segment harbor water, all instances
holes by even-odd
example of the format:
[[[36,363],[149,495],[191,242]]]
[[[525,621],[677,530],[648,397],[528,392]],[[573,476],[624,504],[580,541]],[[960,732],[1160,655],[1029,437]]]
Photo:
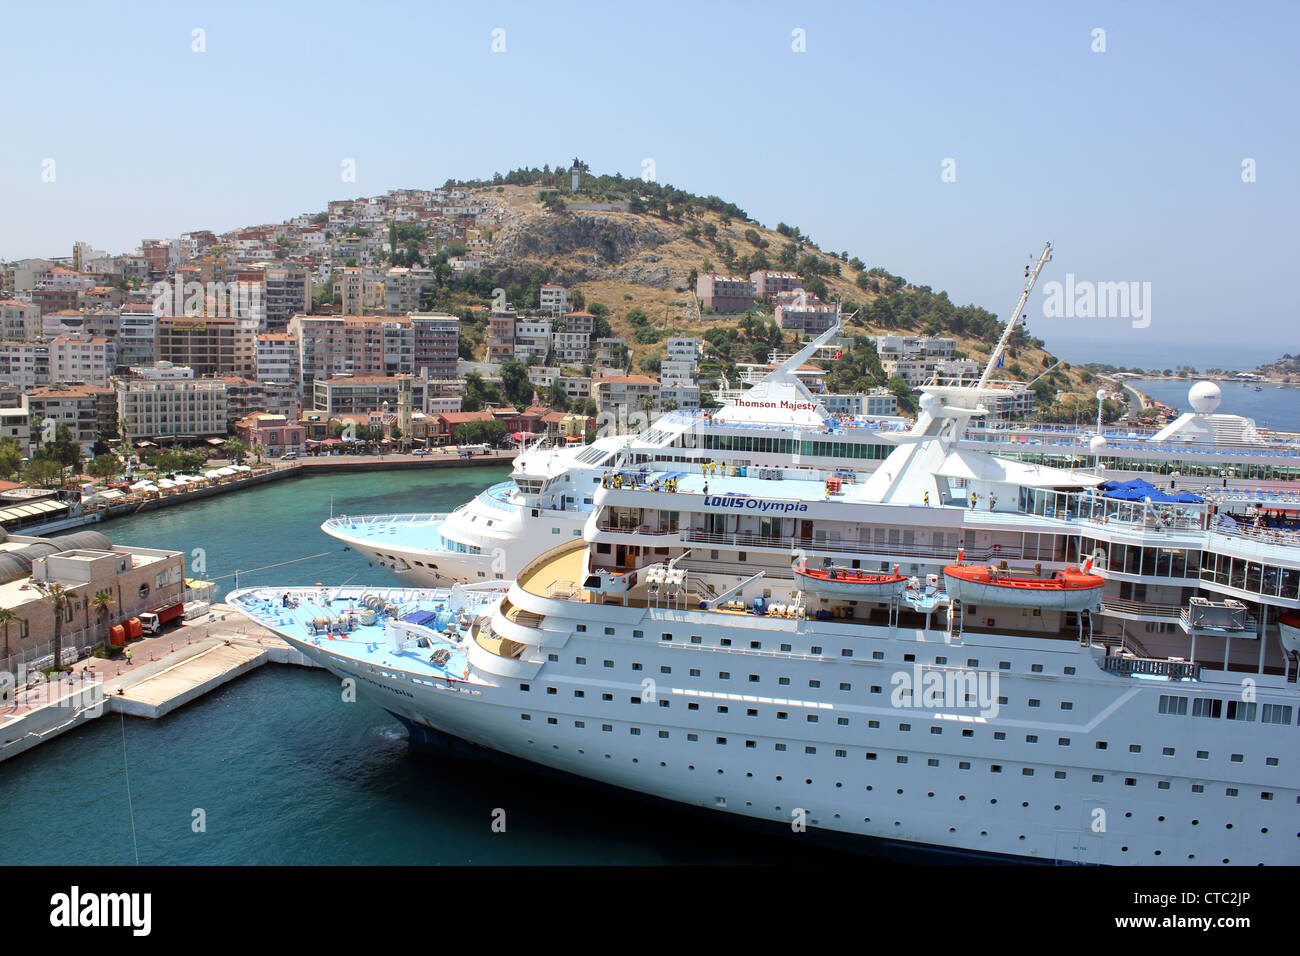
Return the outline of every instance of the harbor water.
[[[6,807],[6,826],[0,830],[0,864],[536,864],[819,863],[843,858],[792,838],[769,836],[509,767],[413,754],[400,724],[366,698],[344,702],[338,681],[324,671],[272,665],[245,676],[157,721],[107,714],[0,765],[0,804]],[[217,581],[223,594],[238,584],[389,583],[396,579],[322,533],[318,526],[331,512],[352,514],[450,510],[509,472],[505,467],[343,474],[299,478],[97,525],[115,543],[183,550],[192,575]]]

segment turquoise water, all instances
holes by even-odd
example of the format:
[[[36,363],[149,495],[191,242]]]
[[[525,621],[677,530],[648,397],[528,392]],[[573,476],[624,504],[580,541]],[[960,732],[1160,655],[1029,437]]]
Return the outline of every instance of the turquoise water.
[[[155,722],[109,714],[0,765],[0,800],[7,824],[0,829],[0,864],[133,864],[166,864],[542,864],[814,863],[843,858],[791,840],[769,837],[537,775],[493,765],[413,755],[400,724],[366,699],[344,704],[336,680],[323,671],[268,665]],[[205,552],[208,578],[232,587],[233,572],[330,550],[326,557],[240,576],[240,584],[382,582],[393,579],[318,531],[333,498],[336,512],[448,511],[508,472],[505,468],[322,476],[293,480],[99,525],[116,542]],[[493,812],[505,810],[505,833],[492,831]],[[194,832],[195,810],[201,810],[206,832]]]

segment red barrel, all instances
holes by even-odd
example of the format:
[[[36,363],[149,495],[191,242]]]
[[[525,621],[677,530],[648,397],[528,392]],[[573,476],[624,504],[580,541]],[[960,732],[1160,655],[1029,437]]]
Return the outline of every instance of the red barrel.
[[[126,641],[126,628],[122,625],[115,625],[110,629],[109,636],[109,642],[112,647],[123,647]]]
[[[126,635],[129,640],[133,640],[140,639],[143,634],[143,628],[139,619],[134,617],[125,621]]]

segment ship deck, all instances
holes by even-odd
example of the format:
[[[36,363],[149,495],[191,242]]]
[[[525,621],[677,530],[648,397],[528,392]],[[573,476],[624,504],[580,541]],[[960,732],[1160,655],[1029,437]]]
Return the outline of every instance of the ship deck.
[[[469,664],[464,645],[469,629],[459,623],[460,611],[465,611],[470,619],[499,595],[491,591],[454,593],[452,589],[298,587],[294,588],[251,588],[230,593],[227,603],[257,623],[290,640],[319,647],[333,655],[361,664],[396,669],[418,677],[458,681],[469,680]],[[390,645],[385,627],[389,620],[410,620],[414,614],[417,620],[427,616],[428,645],[397,651]],[[359,615],[364,609],[362,599],[371,596],[382,598],[388,605],[398,608],[397,613],[377,613],[373,624],[356,623],[349,631],[335,626],[317,627],[312,623],[323,617],[337,622],[339,618]],[[436,664],[432,657],[439,651],[447,652],[445,661]]]

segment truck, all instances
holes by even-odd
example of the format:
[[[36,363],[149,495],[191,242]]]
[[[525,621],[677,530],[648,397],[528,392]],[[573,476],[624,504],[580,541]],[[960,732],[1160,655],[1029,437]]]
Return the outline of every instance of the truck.
[[[154,635],[159,633],[164,625],[181,619],[184,611],[184,606],[182,602],[176,602],[171,604],[158,607],[150,611],[137,614],[145,634]]]

